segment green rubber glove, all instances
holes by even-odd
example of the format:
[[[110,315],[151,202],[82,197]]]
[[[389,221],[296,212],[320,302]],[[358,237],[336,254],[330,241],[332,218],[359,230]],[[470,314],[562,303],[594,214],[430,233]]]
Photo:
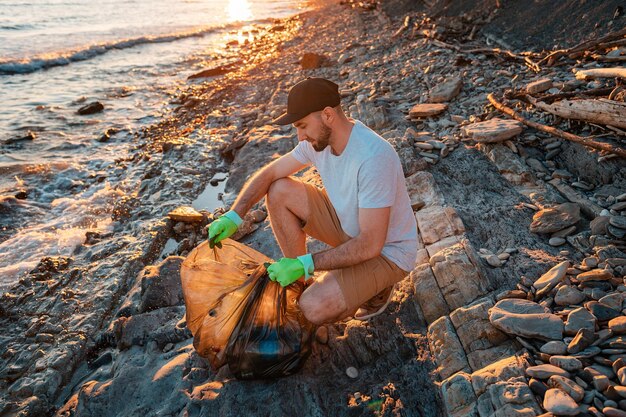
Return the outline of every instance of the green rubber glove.
[[[305,280],[309,279],[314,270],[314,266],[312,256],[310,253],[296,258],[283,258],[267,267],[268,274],[270,279],[279,283],[282,287],[286,287],[299,279],[300,277],[305,276]]]
[[[215,220],[209,225],[208,230],[209,244],[210,248],[216,247],[221,248],[221,241],[233,235],[237,230],[239,226],[243,221],[235,211],[230,210],[226,213]]]

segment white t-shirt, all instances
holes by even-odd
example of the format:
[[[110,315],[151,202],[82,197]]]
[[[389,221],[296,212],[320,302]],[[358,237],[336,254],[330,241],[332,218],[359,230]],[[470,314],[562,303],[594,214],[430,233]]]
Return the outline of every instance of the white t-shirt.
[[[359,121],[355,121],[347,144],[340,156],[332,154],[330,145],[321,152],[316,152],[308,141],[301,141],[289,154],[305,165],[314,165],[318,170],[329,198],[337,214],[343,229],[351,238],[360,234],[358,208],[376,208],[391,207],[387,234],[382,254],[405,271],[411,271],[414,267],[417,251],[417,225],[411,206],[399,157],[391,145],[376,133]]]

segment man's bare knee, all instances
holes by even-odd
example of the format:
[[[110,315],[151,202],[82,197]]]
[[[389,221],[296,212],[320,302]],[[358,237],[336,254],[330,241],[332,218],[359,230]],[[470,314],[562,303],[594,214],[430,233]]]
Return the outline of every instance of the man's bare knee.
[[[296,181],[292,179],[288,178],[280,178],[271,183],[267,195],[268,199],[273,200],[283,201],[287,197],[293,193],[294,189],[297,185]]]
[[[312,285],[301,295],[299,303],[303,313],[308,320],[315,324],[321,324],[333,322],[345,315],[346,303],[338,283],[331,273],[326,273],[320,280]]]

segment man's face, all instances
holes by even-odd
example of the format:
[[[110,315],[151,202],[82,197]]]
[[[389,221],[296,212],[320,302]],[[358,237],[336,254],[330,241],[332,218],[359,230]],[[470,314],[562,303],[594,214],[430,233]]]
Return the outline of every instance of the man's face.
[[[307,140],[317,152],[323,151],[329,144],[330,137],[332,133],[332,129],[328,126],[324,124],[321,118],[321,112],[314,112],[292,124],[297,130],[298,140],[300,141]]]

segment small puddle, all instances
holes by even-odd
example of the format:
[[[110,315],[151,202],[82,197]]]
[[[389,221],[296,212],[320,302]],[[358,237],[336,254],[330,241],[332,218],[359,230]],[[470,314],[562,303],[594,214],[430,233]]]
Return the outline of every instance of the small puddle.
[[[212,212],[217,208],[223,206],[223,203],[221,198],[224,193],[227,177],[228,179],[228,173],[216,173],[211,179],[204,190],[192,203],[192,207],[198,210],[205,210]]]

